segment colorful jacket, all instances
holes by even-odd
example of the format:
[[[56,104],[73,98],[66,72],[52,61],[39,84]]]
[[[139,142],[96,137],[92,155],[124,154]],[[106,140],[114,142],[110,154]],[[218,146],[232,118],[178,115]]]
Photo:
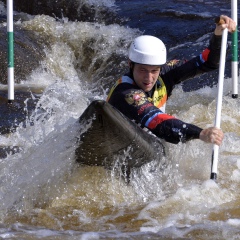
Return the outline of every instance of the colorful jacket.
[[[202,129],[194,125],[186,123],[172,116],[165,113],[165,105],[168,97],[170,96],[175,85],[190,78],[192,78],[204,73],[217,69],[219,64],[221,44],[221,36],[217,36],[213,35],[210,41],[209,47],[203,51],[200,55],[195,57],[188,61],[178,60],[173,60],[162,66],[159,78],[156,83],[155,87],[149,92],[145,92],[136,85],[131,73],[126,74],[117,81],[110,91],[108,97],[107,101],[130,119],[134,120],[142,126],[147,128],[157,136],[166,140],[167,141],[172,143],[185,142],[192,139],[197,139]]]

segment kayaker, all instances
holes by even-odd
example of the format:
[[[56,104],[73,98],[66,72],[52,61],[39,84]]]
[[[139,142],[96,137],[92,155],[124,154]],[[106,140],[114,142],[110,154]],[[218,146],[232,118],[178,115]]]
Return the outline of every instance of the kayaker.
[[[184,122],[172,116],[165,113],[165,107],[167,99],[170,96],[175,85],[204,73],[218,69],[221,49],[221,37],[223,29],[228,28],[229,33],[236,31],[236,24],[232,19],[222,14],[219,19],[223,20],[222,24],[217,24],[208,46],[200,55],[195,57],[188,61],[176,60],[167,62],[166,57],[166,48],[163,42],[159,39],[153,36],[145,35],[137,37],[132,43],[129,50],[129,72],[118,80],[112,88],[109,93],[107,101],[125,115],[129,118],[135,121],[143,127],[147,128],[157,136],[164,139],[168,142],[176,144],[180,142],[185,142],[194,139],[199,139],[207,143],[211,143],[221,145],[224,135],[222,130],[214,127],[203,129],[195,125]]]

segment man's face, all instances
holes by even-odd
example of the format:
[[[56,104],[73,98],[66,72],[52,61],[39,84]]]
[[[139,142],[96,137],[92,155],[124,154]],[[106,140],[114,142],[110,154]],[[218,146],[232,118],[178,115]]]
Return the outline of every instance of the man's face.
[[[155,66],[139,64],[135,63],[133,69],[133,76],[136,83],[144,92],[147,92],[151,90],[156,82],[160,73],[160,66]]]

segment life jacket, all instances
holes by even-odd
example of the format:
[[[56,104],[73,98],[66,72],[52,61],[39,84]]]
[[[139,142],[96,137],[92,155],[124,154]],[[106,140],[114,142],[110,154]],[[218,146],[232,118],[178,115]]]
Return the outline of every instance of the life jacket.
[[[155,89],[152,98],[148,96],[148,101],[152,103],[163,112],[165,112],[167,97],[167,92],[166,87],[161,77],[159,76],[157,81],[155,85]],[[137,85],[136,84],[134,81],[134,80],[127,76],[123,76],[118,80],[116,82],[111,89],[108,95],[107,100],[108,102],[110,98],[115,89],[119,84],[124,83],[128,83],[133,85]]]

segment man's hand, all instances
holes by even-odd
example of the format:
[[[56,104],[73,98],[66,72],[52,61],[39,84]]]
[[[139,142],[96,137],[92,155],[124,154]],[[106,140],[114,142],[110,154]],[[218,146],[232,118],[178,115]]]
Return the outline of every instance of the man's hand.
[[[222,35],[222,33],[225,28],[228,28],[228,30],[230,33],[234,33],[232,32],[236,31],[236,22],[232,19],[227,16],[223,15],[222,15],[216,19],[216,27],[214,33],[216,35]]]
[[[222,142],[224,135],[221,129],[214,127],[209,127],[211,128],[203,129],[200,133],[200,140],[205,141],[203,142],[209,143],[216,144],[220,146],[220,145]]]

